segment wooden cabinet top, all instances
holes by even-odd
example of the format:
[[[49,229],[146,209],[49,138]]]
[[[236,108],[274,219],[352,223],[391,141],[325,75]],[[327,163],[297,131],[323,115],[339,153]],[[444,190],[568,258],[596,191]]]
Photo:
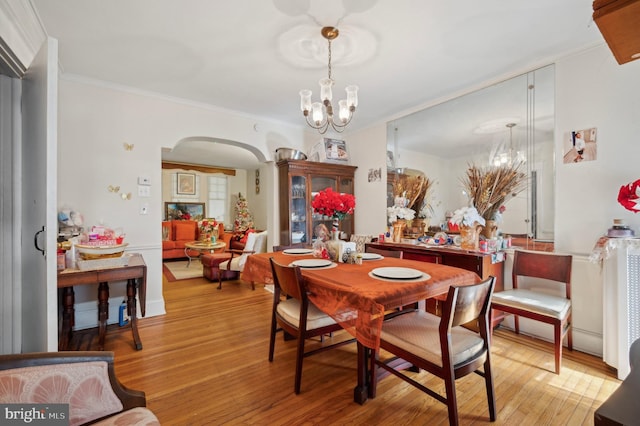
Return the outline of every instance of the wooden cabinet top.
[[[329,163],[316,162],[304,160],[283,160],[277,163],[277,167],[287,167],[289,171],[300,171],[315,174],[332,175],[353,175],[358,166]]]

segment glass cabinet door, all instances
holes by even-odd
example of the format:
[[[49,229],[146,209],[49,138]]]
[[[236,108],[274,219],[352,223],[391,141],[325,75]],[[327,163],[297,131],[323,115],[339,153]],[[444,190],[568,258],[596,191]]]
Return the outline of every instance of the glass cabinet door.
[[[290,220],[291,224],[291,244],[310,242],[312,241],[307,234],[308,230],[307,223],[307,185],[305,176],[293,175],[295,176],[291,176],[291,192],[290,196],[291,200],[291,216]]]
[[[313,176],[311,179],[311,196],[310,203],[316,195],[321,191],[330,188],[335,191],[337,190],[337,182],[335,177],[317,176]],[[309,211],[313,214],[312,227],[312,233],[314,240],[317,236],[316,228],[319,224],[323,224],[327,227],[327,231],[331,231],[333,218],[319,214],[313,212],[313,208],[311,206]]]

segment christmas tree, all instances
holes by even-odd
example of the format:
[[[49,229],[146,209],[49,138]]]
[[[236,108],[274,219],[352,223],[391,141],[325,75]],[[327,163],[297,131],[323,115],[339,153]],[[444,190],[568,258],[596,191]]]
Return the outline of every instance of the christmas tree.
[[[235,207],[236,217],[234,223],[234,233],[238,234],[242,234],[246,233],[249,229],[253,229],[254,225],[253,218],[248,208],[248,204],[246,199],[239,192],[237,201]]]

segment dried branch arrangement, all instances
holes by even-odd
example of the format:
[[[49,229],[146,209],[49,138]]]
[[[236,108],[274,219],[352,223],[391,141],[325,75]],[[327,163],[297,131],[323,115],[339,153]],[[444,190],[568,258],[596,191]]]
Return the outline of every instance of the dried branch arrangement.
[[[488,220],[493,220],[501,207],[509,200],[526,188],[527,184],[527,179],[526,174],[520,171],[522,163],[515,163],[511,165],[492,166],[481,168],[471,164],[467,171],[467,175],[462,179],[462,185],[479,214]]]
[[[408,200],[407,207],[419,214],[424,205],[425,201],[428,203],[427,197],[434,183],[427,177],[423,175],[411,176],[413,175],[400,174],[393,183],[394,195],[399,196],[403,196]]]

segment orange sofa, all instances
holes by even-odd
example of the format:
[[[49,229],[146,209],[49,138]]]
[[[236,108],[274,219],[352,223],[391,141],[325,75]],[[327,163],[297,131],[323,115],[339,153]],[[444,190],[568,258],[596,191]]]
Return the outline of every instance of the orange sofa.
[[[162,221],[162,234],[163,238],[162,245],[162,256],[163,260],[168,259],[185,258],[185,244],[191,242],[198,240],[199,236],[199,230],[197,221],[185,220]],[[223,252],[225,248],[229,248],[233,234],[224,231],[224,223],[219,223],[219,239],[227,244],[227,246],[215,251],[218,252]]]

